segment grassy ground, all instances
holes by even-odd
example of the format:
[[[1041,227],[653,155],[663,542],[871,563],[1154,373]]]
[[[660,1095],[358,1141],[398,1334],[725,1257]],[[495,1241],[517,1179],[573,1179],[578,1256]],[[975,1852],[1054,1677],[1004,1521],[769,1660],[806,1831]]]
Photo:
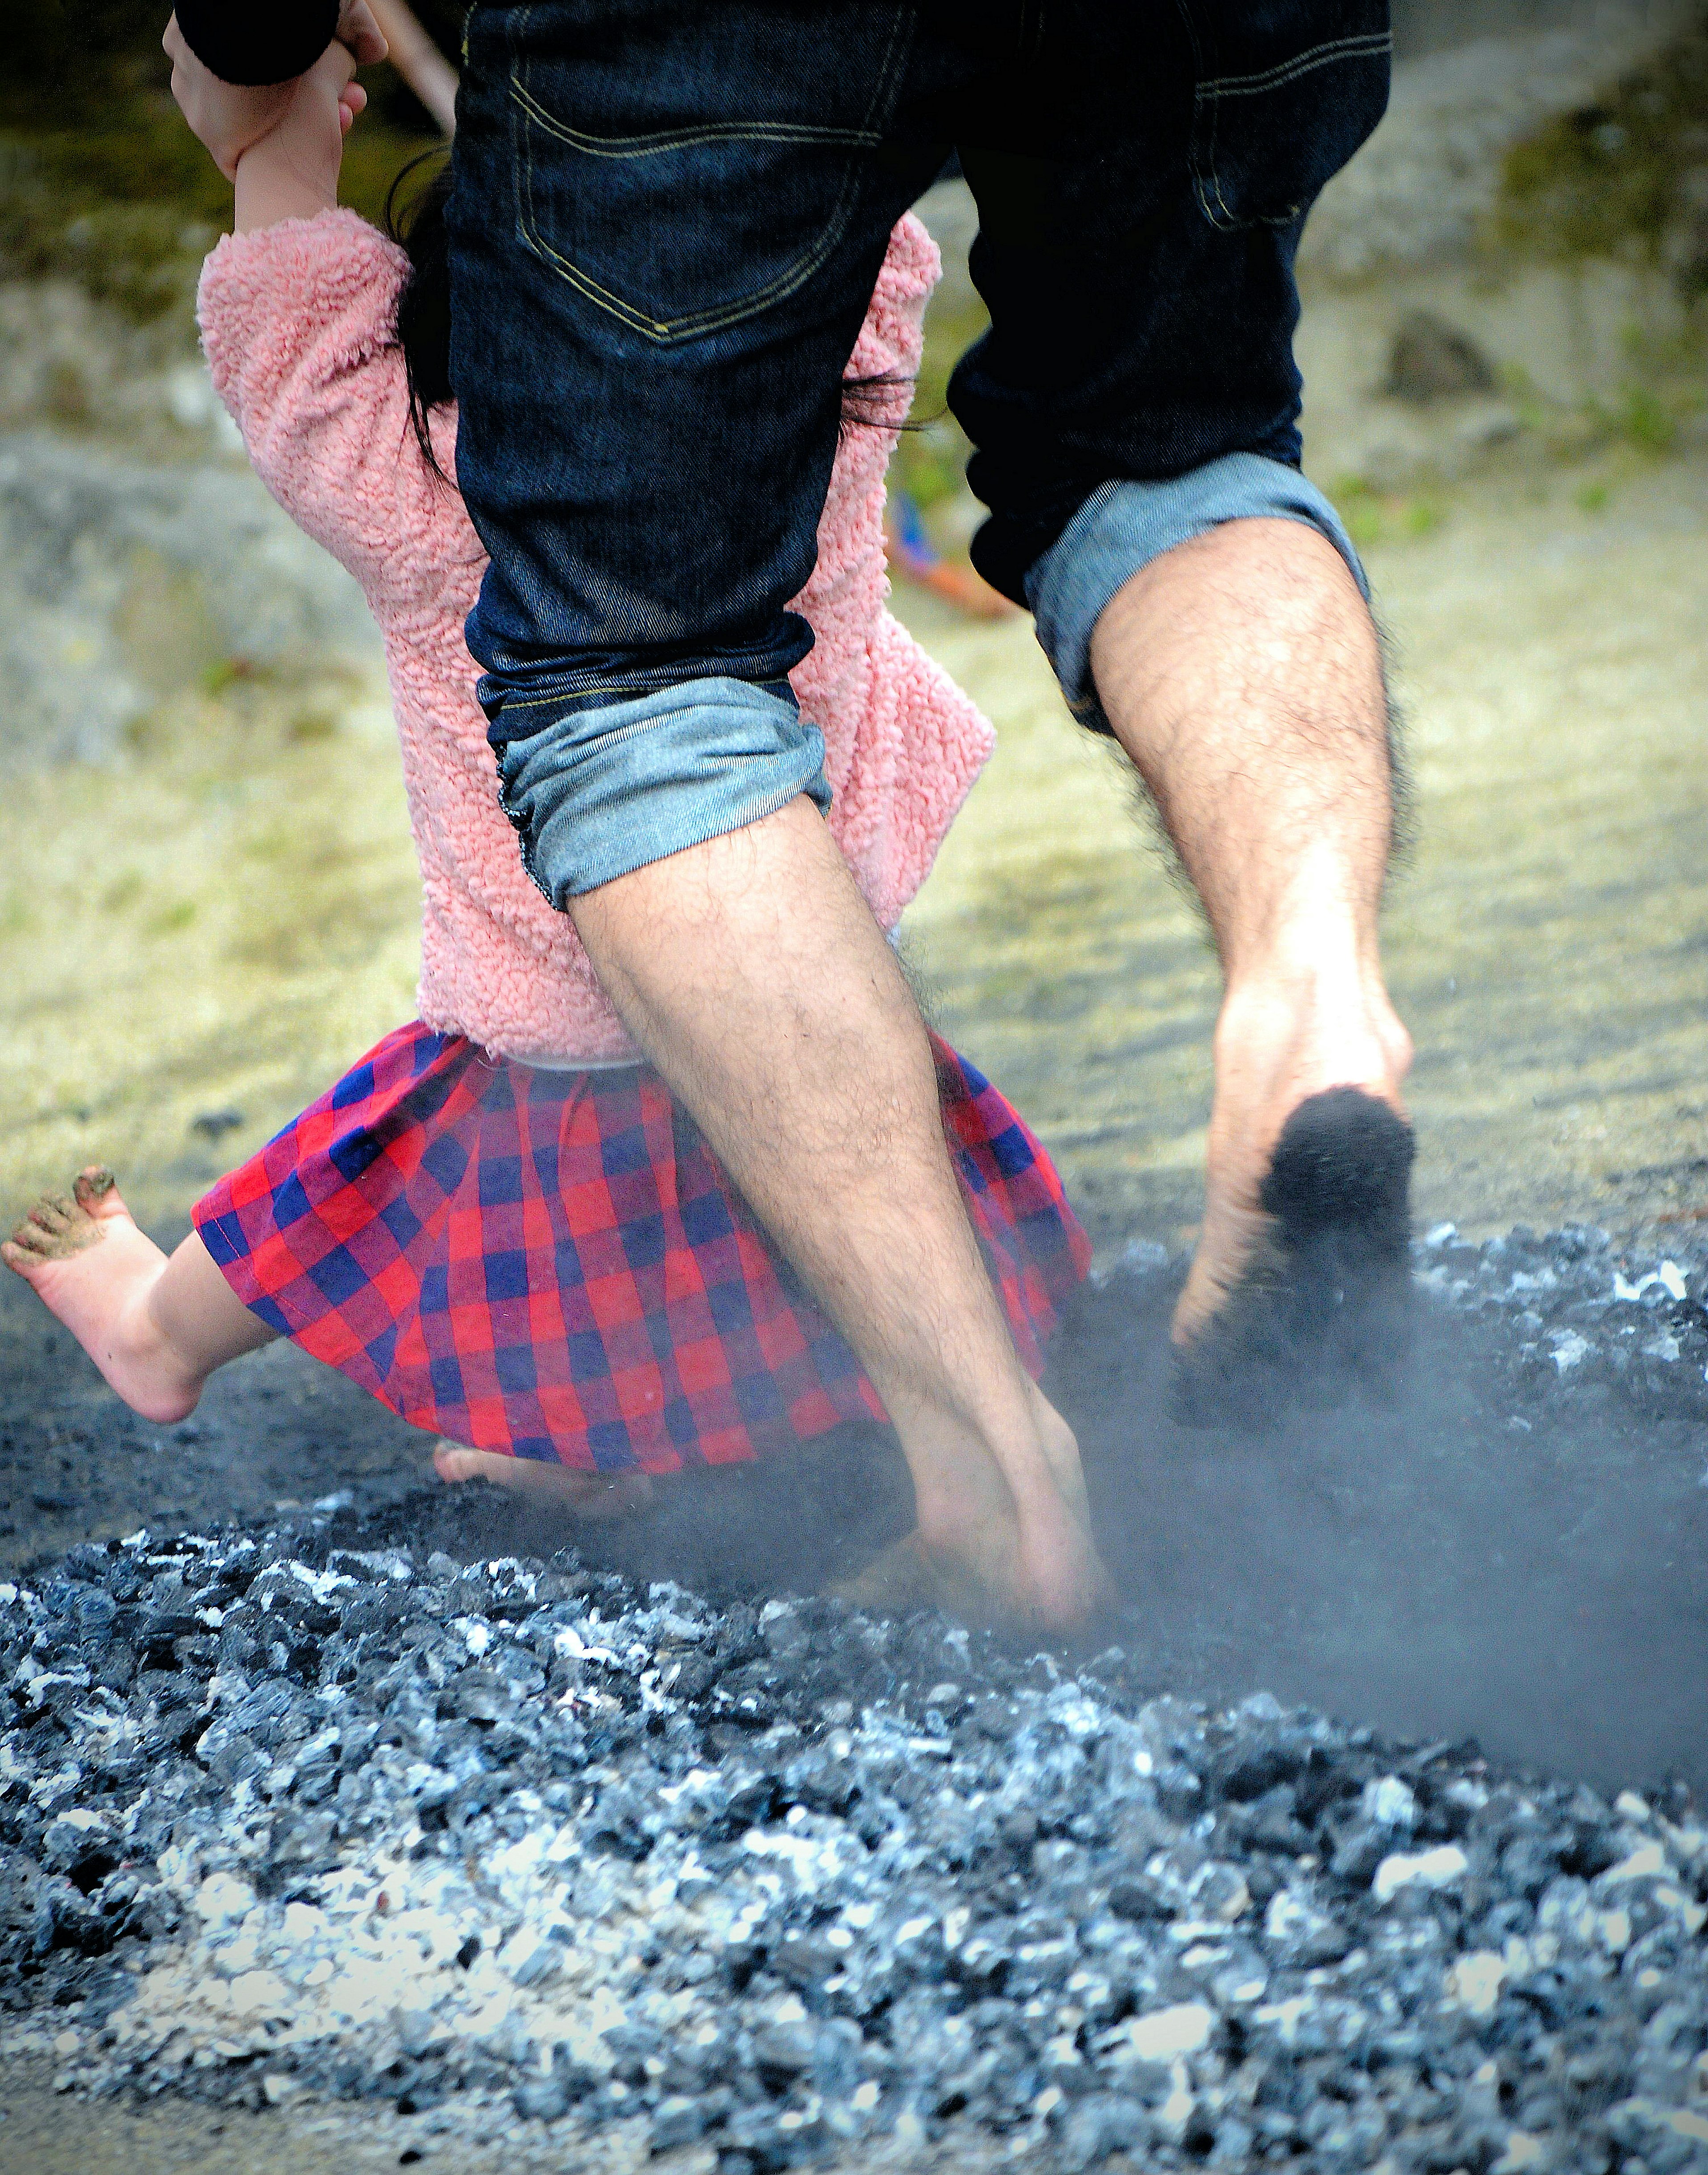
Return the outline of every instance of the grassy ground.
[[[10,778],[0,818],[0,963],[8,1030],[0,1050],[0,1190],[8,1209],[95,1158],[113,1163],[145,1216],[177,1218],[216,1173],[248,1153],[382,1033],[412,1015],[419,892],[384,690],[338,681],[296,690],[240,684],[168,702],[120,765]]]

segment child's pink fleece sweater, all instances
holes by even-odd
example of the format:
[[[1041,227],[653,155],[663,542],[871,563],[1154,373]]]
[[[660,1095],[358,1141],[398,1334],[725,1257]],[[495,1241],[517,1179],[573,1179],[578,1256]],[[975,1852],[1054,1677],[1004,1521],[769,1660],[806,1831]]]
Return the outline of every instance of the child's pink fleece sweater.
[[[427,469],[411,433],[401,355],[391,344],[407,258],[353,212],[339,210],[222,240],[206,263],[198,297],[203,334],[216,388],[238,424],[257,472],[284,508],[359,579],[383,636],[408,799],[425,892],[420,1014],[431,1028],[464,1035],[496,1053],[533,1062],[612,1061],[637,1055],[565,915],[553,910],[523,872],[516,837],[498,805],[496,773],[462,631],[486,561],[460,496]],[[987,721],[887,611],[882,533],[885,469],[908,399],[898,388],[881,427],[853,427],[843,435],[819,531],[817,569],[794,605],[814,627],[816,645],[791,676],[802,710],[823,730],[833,795],[829,825],[876,918],[890,928],[924,878],[944,834],[994,743]],[[911,377],[918,368],[924,301],[941,269],[935,246],[911,214],[897,226],[849,368],[855,376]],[[432,437],[442,468],[454,475],[455,415],[438,413]]]

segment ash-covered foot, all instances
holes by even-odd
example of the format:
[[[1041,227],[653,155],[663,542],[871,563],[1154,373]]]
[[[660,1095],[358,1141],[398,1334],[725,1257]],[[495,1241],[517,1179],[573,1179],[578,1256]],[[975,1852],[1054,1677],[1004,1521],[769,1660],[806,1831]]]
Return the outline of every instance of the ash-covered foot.
[[[1070,1427],[1034,1386],[1028,1383],[1030,1432],[1001,1443],[1007,1462],[1000,1463],[984,1437],[952,1416],[935,1413],[916,1422],[910,1448],[916,1527],[887,1553],[842,1594],[860,1605],[895,1609],[933,1606],[972,1626],[1053,1636],[1077,1635],[1106,1608],[1109,1582],[1094,1543],[1077,1443]]]
[[[647,1506],[653,1499],[653,1483],[645,1473],[606,1473],[586,1472],[535,1459],[477,1450],[442,1439],[433,1452],[434,1468],[441,1480],[455,1484],[484,1478],[545,1509],[591,1521],[616,1518]]]
[[[25,1278],[98,1366],[107,1382],[133,1409],[150,1421],[166,1424],[183,1418],[195,1408],[205,1378],[187,1370],[151,1318],[149,1302],[168,1259],[133,1220],[109,1169],[92,1165],[77,1176],[72,1195],[43,1195],[0,1248],[7,1266]]]
[[[1342,1086],[1309,1097],[1294,1109],[1282,1129],[1259,1192],[1246,1262],[1219,1307],[1190,1338],[1177,1342],[1174,1413],[1185,1424],[1254,1428],[1275,1424],[1290,1404],[1330,1406],[1359,1383],[1380,1393],[1391,1387],[1407,1349],[1409,1316],[1409,1179],[1415,1150],[1412,1128],[1391,1106],[1360,1088]]]
[[[1036,1619],[1033,1609],[1015,1598],[1012,1578],[1002,1576],[1000,1587],[991,1573],[982,1576],[961,1557],[930,1549],[917,1530],[887,1547],[860,1571],[833,1583],[827,1590],[831,1597],[870,1613],[898,1617],[931,1608],[972,1629],[1002,1630],[1032,1628]]]
[[[1078,1637],[1112,1605],[1113,1589],[1093,1541],[1077,1442],[1065,1422],[1034,1386],[1031,1395],[1044,1462],[1017,1490],[992,1462],[979,1456],[946,1455],[941,1467],[914,1476],[917,1526],[859,1571],[830,1587],[831,1595],[861,1608],[896,1614],[932,1608],[973,1628],[1058,1637]]]

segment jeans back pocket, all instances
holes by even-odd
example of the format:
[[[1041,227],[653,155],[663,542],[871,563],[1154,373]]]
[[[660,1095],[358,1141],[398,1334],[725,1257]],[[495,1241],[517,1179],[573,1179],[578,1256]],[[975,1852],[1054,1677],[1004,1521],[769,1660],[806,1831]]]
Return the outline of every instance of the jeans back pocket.
[[[817,10],[739,1],[712,11],[630,3],[593,8],[548,0],[510,15],[509,99],[519,236],[533,252],[595,306],[648,341],[668,345],[726,330],[778,305],[811,279],[838,247],[857,204],[865,168],[881,140],[908,46],[913,8],[876,0],[844,0]],[[849,64],[827,71],[830,51]]]
[[[1194,191],[1205,217],[1221,231],[1293,224],[1370,134],[1386,111],[1392,52],[1387,0],[1179,0],[1195,52],[1196,68],[1190,157]]]

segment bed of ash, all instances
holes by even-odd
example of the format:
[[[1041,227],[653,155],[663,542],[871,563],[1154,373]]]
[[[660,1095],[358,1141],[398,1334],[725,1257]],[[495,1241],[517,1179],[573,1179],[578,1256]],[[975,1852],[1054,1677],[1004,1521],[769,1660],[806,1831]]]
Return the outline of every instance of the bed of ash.
[[[1014,1652],[930,1617],[887,1623],[776,1591],[778,1577],[905,1522],[905,1485],[881,1440],[845,1440],[773,1472],[685,1481],[659,1516],[551,1554],[497,1497],[424,1496],[214,1531],[84,1544],[0,1591],[0,2052],[53,2052],[66,2089],[280,2104],[314,2095],[385,2102],[406,2161],[507,2133],[601,2165],[764,2172],[811,2163],[1455,2171],[1665,2171],[1708,2164],[1708,1838],[1692,1794],[1707,1779],[1708,1262],[1620,1253],[1586,1230],[1467,1245],[1444,1228],[1418,1247],[1422,1318],[1409,1393],[1396,1410],[1350,1404],[1243,1440],[1169,1427],[1162,1330],[1176,1271],[1143,1247],[1087,1294],[1057,1365],[1128,1608],[1096,1657]]]

